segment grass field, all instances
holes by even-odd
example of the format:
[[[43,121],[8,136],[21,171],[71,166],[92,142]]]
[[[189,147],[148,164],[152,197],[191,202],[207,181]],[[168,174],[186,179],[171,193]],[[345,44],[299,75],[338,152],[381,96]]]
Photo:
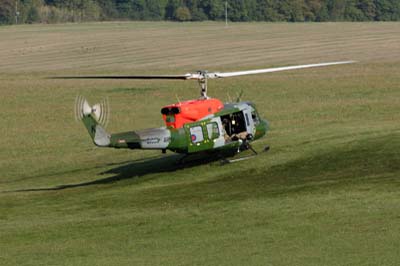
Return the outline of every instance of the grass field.
[[[222,23],[122,23],[109,23],[13,26],[0,27],[0,106],[2,135],[0,142],[0,265],[400,265],[400,23],[330,23],[268,24],[262,23],[232,24],[227,27]],[[45,77],[56,75],[89,74],[178,74],[199,70],[224,71],[338,60],[358,60],[356,64],[209,81],[209,95],[226,100],[245,89],[243,99],[255,101],[261,115],[271,123],[270,135],[254,144],[256,150],[270,144],[271,150],[249,161],[220,166],[218,162],[180,167],[173,165],[177,155],[154,152],[102,149],[93,146],[82,124],[74,121],[73,105],[76,94],[85,95],[92,104],[108,95],[111,105],[111,120],[107,130],[113,132],[161,126],[160,108],[164,105],[199,96],[196,82],[53,80]]]

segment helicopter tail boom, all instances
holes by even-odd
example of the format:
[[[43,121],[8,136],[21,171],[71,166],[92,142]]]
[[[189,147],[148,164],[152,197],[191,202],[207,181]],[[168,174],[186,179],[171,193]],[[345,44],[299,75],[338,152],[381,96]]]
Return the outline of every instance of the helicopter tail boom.
[[[132,149],[154,149],[163,150],[167,149],[171,141],[171,133],[169,129],[165,128],[155,128],[136,131],[132,131],[112,134],[107,133],[104,126],[107,124],[109,116],[107,99],[101,103],[91,106],[85,98],[81,96],[77,96],[75,104],[75,112],[76,120],[82,121],[95,145],[101,147],[125,148]]]

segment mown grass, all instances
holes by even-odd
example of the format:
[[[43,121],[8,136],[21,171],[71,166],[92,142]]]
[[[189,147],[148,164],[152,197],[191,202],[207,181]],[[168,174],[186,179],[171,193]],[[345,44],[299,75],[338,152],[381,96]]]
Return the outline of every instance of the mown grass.
[[[399,191],[400,157],[400,88],[398,23],[252,24],[233,24],[227,29],[219,23],[99,23],[95,24],[41,25],[0,28],[0,106],[2,130],[0,157],[0,264],[6,265],[250,265],[399,265],[400,200]],[[210,81],[210,95],[226,100],[245,88],[243,99],[255,101],[260,113],[272,124],[269,136],[253,145],[260,150],[268,143],[272,150],[249,161],[222,166],[218,162],[175,166],[176,155],[161,156],[158,152],[98,149],[93,147],[82,125],[74,122],[73,105],[76,94],[86,95],[91,103],[109,96],[112,113],[108,130],[114,132],[162,125],[159,110],[162,105],[197,97],[197,86],[192,83],[148,81],[62,81],[43,78],[48,76],[81,73],[143,74],[148,73],[183,73],[201,68],[212,70],[238,70],[253,67],[320,61],[348,59],[359,60],[358,64]]]

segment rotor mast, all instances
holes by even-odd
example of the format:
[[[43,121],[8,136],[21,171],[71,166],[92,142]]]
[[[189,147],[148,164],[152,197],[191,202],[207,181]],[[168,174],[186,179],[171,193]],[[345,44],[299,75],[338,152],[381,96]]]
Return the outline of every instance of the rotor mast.
[[[207,71],[198,71],[196,72],[200,75],[199,76],[198,82],[201,90],[200,93],[201,96],[199,97],[202,99],[209,99],[209,97],[207,95],[207,84],[208,82],[207,77],[208,79]]]

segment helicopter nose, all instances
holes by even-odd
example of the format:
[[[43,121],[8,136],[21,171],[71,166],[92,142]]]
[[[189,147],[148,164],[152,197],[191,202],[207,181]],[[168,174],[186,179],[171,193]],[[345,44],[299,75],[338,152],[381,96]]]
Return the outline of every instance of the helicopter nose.
[[[269,122],[267,120],[263,119],[261,121],[262,126],[263,136],[266,134],[269,129]]]
[[[256,127],[255,136],[254,140],[258,139],[264,136],[267,132],[269,128],[269,124],[267,120],[261,119],[259,123]]]
[[[267,120],[263,119],[262,120],[263,125],[264,123],[265,131],[268,131],[269,129],[269,122]]]

